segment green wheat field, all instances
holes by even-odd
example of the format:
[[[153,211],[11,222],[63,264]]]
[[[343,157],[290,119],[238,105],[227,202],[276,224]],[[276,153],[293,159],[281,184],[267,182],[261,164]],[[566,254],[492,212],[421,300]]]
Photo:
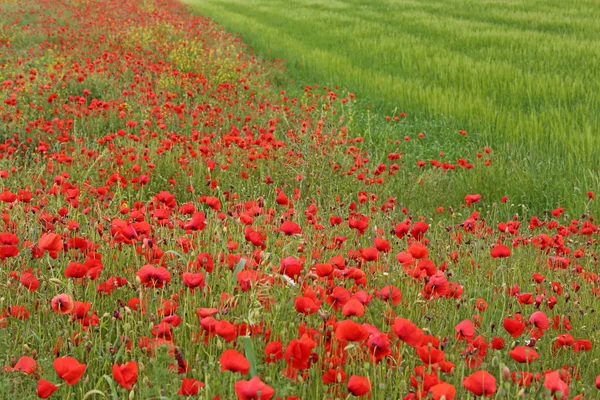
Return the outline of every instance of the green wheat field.
[[[476,133],[478,142],[503,150],[507,155],[496,175],[503,185],[515,185],[522,193],[521,201],[560,197],[564,192],[597,186],[600,161],[600,67],[600,3],[593,1],[464,1],[350,0],[322,1],[300,0],[187,0],[198,12],[211,17],[231,31],[236,32],[262,56],[285,59],[291,77],[308,84],[317,83],[345,86],[374,109],[384,114],[396,109],[424,118],[439,127],[451,125]]]

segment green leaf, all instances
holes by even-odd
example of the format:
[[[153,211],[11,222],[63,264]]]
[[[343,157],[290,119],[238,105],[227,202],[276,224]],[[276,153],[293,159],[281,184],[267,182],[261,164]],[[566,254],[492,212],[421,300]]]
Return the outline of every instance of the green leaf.
[[[252,340],[250,336],[245,336],[241,338],[243,343],[246,359],[247,358],[250,364],[250,373],[251,377],[257,376],[257,367],[256,354]]]
[[[117,391],[114,380],[109,376],[107,375],[103,375],[103,377],[108,383],[111,389],[112,396],[113,400],[117,400],[119,399],[117,393]]]
[[[122,343],[115,357],[114,362],[117,364],[125,348],[125,343]]]
[[[238,284],[239,282],[237,278],[238,272],[242,271],[245,266],[247,261],[245,258],[241,258],[237,265],[236,266],[233,273],[233,277]]]
[[[99,395],[102,397],[106,397],[104,393],[101,391],[96,389],[88,391],[85,395],[84,394],[83,400],[87,399],[87,398],[92,396],[95,395]]]
[[[30,327],[29,328],[31,334],[36,340],[40,346],[42,345],[42,341],[41,340],[34,330]]]
[[[165,254],[173,254],[177,256],[178,256],[179,259],[183,259],[183,256],[178,252],[174,250],[168,250],[163,253]]]

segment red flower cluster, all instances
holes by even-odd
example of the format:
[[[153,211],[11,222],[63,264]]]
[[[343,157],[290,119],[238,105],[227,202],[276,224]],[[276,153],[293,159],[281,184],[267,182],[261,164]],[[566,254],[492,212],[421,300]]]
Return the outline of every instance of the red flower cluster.
[[[247,399],[363,397],[446,400],[495,395],[501,391],[562,398],[600,386],[593,360],[597,358],[594,305],[600,294],[598,270],[598,228],[592,215],[558,207],[538,216],[518,213],[472,171],[483,170],[493,161],[492,149],[458,149],[455,162],[437,148],[436,133],[397,136],[406,114],[389,116],[390,140],[359,137],[352,124],[354,95],[336,87],[306,86],[298,97],[275,87],[271,77],[280,75],[284,63],[261,61],[240,40],[209,20],[192,14],[176,0],[112,1],[21,0],[0,5],[0,115],[4,134],[0,143],[0,259],[2,274],[0,328],[7,378],[11,393],[35,387],[40,398],[110,394],[113,398],[188,396]],[[472,193],[450,193],[455,179],[473,182]],[[428,196],[435,191],[448,202],[430,206]],[[474,135],[459,130],[461,144]],[[589,191],[584,203],[594,205],[594,193]]]

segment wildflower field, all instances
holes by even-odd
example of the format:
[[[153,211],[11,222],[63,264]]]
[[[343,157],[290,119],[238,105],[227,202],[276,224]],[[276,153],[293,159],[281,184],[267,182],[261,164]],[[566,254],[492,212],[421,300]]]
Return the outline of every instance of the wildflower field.
[[[0,337],[0,398],[113,399],[473,399],[597,399],[600,395],[598,304],[600,300],[596,214],[600,215],[598,175],[593,165],[595,136],[581,136],[565,148],[548,144],[559,135],[540,133],[538,155],[526,156],[527,142],[509,135],[499,140],[469,126],[470,114],[440,120],[393,104],[384,90],[378,107],[368,107],[348,82],[307,84],[308,75],[282,60],[259,57],[240,38],[178,0],[1,0],[0,5]],[[572,116],[593,132],[597,119]],[[555,161],[564,149],[566,162],[552,166],[543,156]],[[581,174],[577,169],[577,146],[582,148]],[[482,110],[478,126],[488,123]],[[597,104],[597,93],[584,104]]]

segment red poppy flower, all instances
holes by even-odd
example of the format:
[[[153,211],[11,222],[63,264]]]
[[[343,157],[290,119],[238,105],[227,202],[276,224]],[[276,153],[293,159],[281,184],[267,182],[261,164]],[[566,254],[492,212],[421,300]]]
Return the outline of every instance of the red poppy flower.
[[[533,295],[530,293],[520,293],[515,296],[520,304],[533,304]]]
[[[320,309],[320,305],[316,304],[313,299],[305,296],[297,296],[294,301],[294,306],[297,312],[304,314],[304,315],[308,315],[316,313]]]
[[[177,394],[185,396],[194,396],[198,394],[199,390],[206,385],[202,382],[192,378],[182,378],[182,385]]]
[[[239,372],[243,374],[243,375],[247,374],[250,368],[250,364],[246,357],[234,349],[229,349],[224,351],[220,357],[219,362],[221,366],[221,371],[226,371]]]
[[[337,311],[341,307],[342,307],[350,300],[351,296],[347,289],[341,286],[336,286],[331,293],[325,300],[327,303],[331,304],[333,308]]]
[[[292,256],[284,258],[280,261],[280,273],[281,273],[295,280],[302,272],[303,268],[302,261]]]
[[[517,319],[505,318],[503,324],[503,325],[505,329],[513,338],[517,338],[518,337],[524,332],[525,328],[525,324],[521,321]]]
[[[428,390],[432,397],[432,400],[441,400],[442,398],[446,400],[454,400],[456,393],[456,388],[452,385],[445,382],[441,382],[433,386]]]
[[[410,228],[410,222],[406,221],[404,221],[397,224],[394,229],[394,234],[400,239],[402,239],[409,232]]]
[[[261,381],[259,377],[254,377],[249,380],[242,380],[235,382],[234,387],[238,400],[269,400],[275,395],[275,390]]]
[[[464,198],[467,205],[468,206],[472,205],[472,204],[480,201],[481,197],[481,195],[479,194],[473,194],[469,195],[466,195],[465,198]]]
[[[574,347],[574,352],[576,353],[580,351],[590,351],[592,348],[592,342],[589,340],[581,339],[577,339],[579,340],[576,340],[573,347]]]
[[[413,237],[417,240],[421,240],[427,231],[429,227],[427,223],[420,221],[414,224],[410,232]]]
[[[75,262],[70,262],[67,266],[64,272],[65,277],[70,278],[82,278],[86,275],[87,271],[87,267],[84,264]]]
[[[38,243],[38,247],[44,250],[51,252],[57,252],[63,250],[63,243],[60,235],[53,233],[46,233],[39,239]]]
[[[4,245],[5,246],[0,246],[0,259],[3,260],[8,258],[17,256],[19,254],[19,250],[18,247],[12,245],[8,246]]]
[[[359,250],[360,254],[360,256],[363,260],[368,262],[371,261],[376,261],[379,259],[380,255],[378,250],[374,247],[369,247],[367,248],[362,248]]]
[[[529,347],[525,346],[516,346],[513,350],[509,351],[509,355],[517,362],[522,363],[530,363],[538,359],[539,355],[535,350]]]
[[[495,377],[488,372],[484,370],[480,370],[468,376],[463,379],[463,386],[472,393],[476,396],[481,396],[492,397],[496,391],[496,381]]]
[[[568,347],[572,346],[575,342],[575,341],[571,334],[559,334],[553,344],[553,348],[554,350],[562,347]]]
[[[301,339],[292,339],[285,349],[284,358],[287,364],[291,367],[300,370],[307,369],[309,366],[312,349],[317,346],[316,342],[311,339],[306,335],[302,335]]]
[[[424,334],[422,330],[409,320],[402,318],[397,318],[394,320],[394,324],[392,328],[394,332],[402,341],[411,346],[416,347],[420,345]]]
[[[342,308],[342,314],[347,317],[350,316],[355,316],[360,317],[364,314],[365,310],[365,306],[358,300],[355,298],[351,298]]]
[[[379,362],[385,357],[392,354],[390,346],[390,340],[387,334],[379,332],[375,332],[370,335],[367,342],[367,348],[370,354],[370,362]]]
[[[503,338],[497,337],[493,337],[492,340],[492,348],[495,350],[501,350],[504,348],[505,344],[505,342]]]
[[[198,308],[196,312],[200,319],[201,318],[209,317],[218,313],[220,311],[216,308]]]
[[[41,378],[38,382],[37,389],[37,396],[44,399],[50,397],[59,387],[48,381]]]
[[[347,386],[348,391],[354,395],[354,396],[361,397],[369,393],[371,389],[371,384],[370,380],[366,377],[362,376],[352,375],[349,380]]]
[[[205,275],[202,273],[192,273],[186,272],[182,274],[182,278],[184,285],[192,290],[196,288],[200,288],[200,289],[204,288],[206,284],[205,281]]]
[[[374,243],[375,247],[377,250],[382,252],[387,253],[391,250],[390,242],[382,238],[378,237],[374,239]]]
[[[237,332],[234,324],[226,320],[220,320],[214,326],[214,332],[228,342],[234,341],[237,336]]]
[[[418,259],[426,259],[428,255],[428,249],[426,246],[419,242],[413,242],[408,248],[408,252],[413,258]],[[404,262],[399,259],[398,259],[404,266]]]
[[[340,383],[346,380],[347,375],[340,366],[337,368],[331,368],[323,373],[321,379],[323,383],[327,385]]]
[[[216,197],[211,196],[207,196],[204,201],[210,208],[216,211],[220,211],[221,209],[221,204],[220,200]]]
[[[440,362],[444,359],[445,355],[443,351],[431,346],[420,346],[416,348],[417,354],[423,363],[423,364],[427,365],[436,364]]]
[[[170,282],[171,278],[170,272],[166,268],[162,267],[155,267],[151,265],[147,264],[139,269],[136,274],[139,283],[147,287],[160,288],[164,287],[166,283]]]
[[[563,399],[567,398],[569,393],[569,385],[564,381],[561,378],[559,371],[554,371],[545,374],[544,381],[544,387],[550,390],[553,396],[559,393],[561,394],[560,398]]]
[[[113,364],[112,369],[112,373],[114,378],[117,383],[127,390],[131,390],[132,385],[136,383],[138,376],[138,366],[136,361],[131,361],[127,363],[119,365],[117,364]]]
[[[78,362],[75,358],[71,357],[59,357],[54,360],[53,366],[58,376],[62,379],[69,385],[73,385],[78,382],[84,373],[86,368],[86,364],[82,364]]]
[[[287,235],[292,235],[301,234],[302,231],[300,226],[297,224],[291,221],[286,221],[281,225],[280,230],[281,232]]]
[[[351,320],[344,320],[337,323],[335,329],[335,340],[356,341],[362,341],[367,339],[369,335],[368,333],[362,325]]]
[[[32,358],[28,356],[22,356],[16,363],[13,368],[5,367],[5,370],[9,371],[13,371],[18,372],[16,371],[24,372],[28,374],[32,374],[37,371],[38,367],[37,362]]]
[[[348,220],[348,224],[351,229],[355,229],[357,230],[359,235],[363,235],[367,228],[368,228],[369,222],[369,217],[366,216],[361,214],[355,214],[351,216],[350,216]]]
[[[492,258],[505,258],[510,256],[511,255],[511,251],[509,247],[505,245],[501,244],[497,244],[492,248],[491,253]]]
[[[393,306],[397,306],[400,302],[402,298],[402,293],[399,288],[393,285],[384,286],[377,294],[377,297],[385,301],[390,301]]]
[[[529,387],[534,379],[534,375],[527,371],[522,371],[518,372],[512,372],[510,375],[512,381],[518,385],[521,386]],[[503,373],[506,379],[509,371],[507,367],[503,368]]]
[[[247,227],[245,231],[245,240],[253,244],[254,246],[264,248],[265,246],[266,235],[263,234],[255,230],[251,227]]]
[[[207,272],[212,272],[214,269],[214,260],[212,256],[208,253],[206,252],[202,252],[200,253],[199,253],[196,260],[194,264],[195,268],[199,269],[201,268],[205,270]]]
[[[397,261],[405,268],[411,267],[411,266],[415,264],[416,260],[409,252],[406,252],[402,251],[404,252],[399,252],[396,256]]]
[[[265,362],[270,363],[274,363],[274,362],[283,358],[282,343],[279,341],[274,341],[269,343],[265,347]]]
[[[27,271],[22,274],[21,275],[19,279],[20,283],[31,292],[35,292],[38,288],[40,284],[39,280],[38,279],[34,274],[33,276],[32,270],[30,267]]]
[[[25,320],[30,317],[29,316],[29,310],[24,306],[16,305],[12,305],[7,308],[3,309],[0,313],[0,318],[7,316],[20,320]]]
[[[199,230],[201,231],[205,229],[206,225],[205,218],[205,214],[202,212],[196,212],[192,214],[192,219],[188,222],[184,224],[183,228],[187,230],[193,230],[191,231]]]
[[[59,314],[68,314],[72,312],[74,305],[73,299],[69,295],[65,294],[59,294],[52,299],[51,304],[52,310]]]
[[[444,272],[438,271],[432,274],[431,275],[431,271],[426,273],[430,278],[422,291],[425,298],[429,299],[433,297],[434,298],[448,297],[452,295],[451,287]],[[421,261],[418,266],[419,268],[423,266]],[[435,271],[435,267],[434,265],[432,271]]]
[[[535,325],[538,329],[545,330],[549,328],[550,324],[548,319],[545,313],[541,311],[536,311],[530,316],[529,321],[530,322]]]
[[[17,245],[19,242],[19,237],[12,233],[0,233],[0,244],[5,245]]]
[[[333,272],[333,268],[332,264],[328,263],[319,263],[321,264],[317,264],[314,266],[315,272],[319,277],[325,277],[330,276]]]
[[[74,318],[81,319],[87,317],[93,303],[89,302],[85,302],[75,301],[73,303],[73,309],[71,313],[72,314]]]

